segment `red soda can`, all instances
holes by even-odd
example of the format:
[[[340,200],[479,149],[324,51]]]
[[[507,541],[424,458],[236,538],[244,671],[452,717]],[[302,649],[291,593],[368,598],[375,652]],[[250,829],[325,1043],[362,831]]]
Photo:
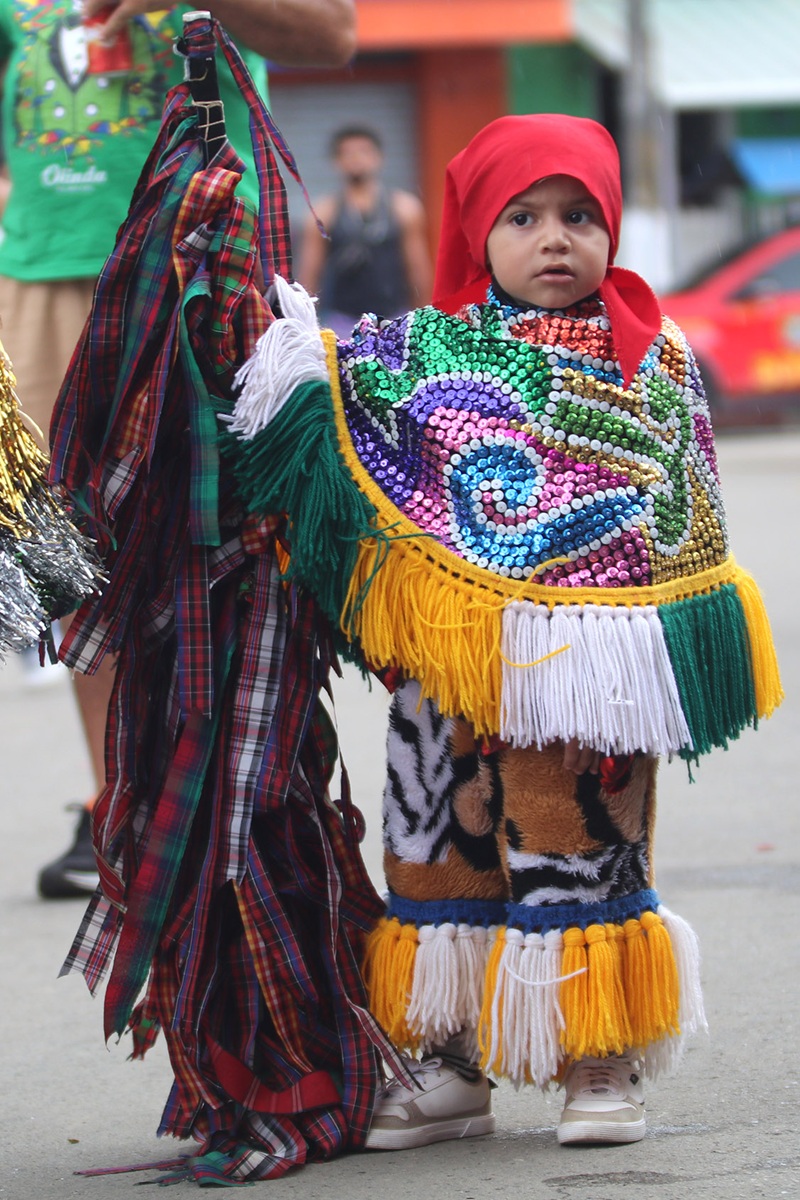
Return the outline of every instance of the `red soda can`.
[[[115,5],[107,5],[90,17],[85,18],[83,22],[86,32],[88,59],[88,73],[95,75],[106,75],[131,73],[133,68],[133,58],[131,41],[127,27],[116,35],[111,43],[106,44],[101,39],[100,32],[114,11]]]

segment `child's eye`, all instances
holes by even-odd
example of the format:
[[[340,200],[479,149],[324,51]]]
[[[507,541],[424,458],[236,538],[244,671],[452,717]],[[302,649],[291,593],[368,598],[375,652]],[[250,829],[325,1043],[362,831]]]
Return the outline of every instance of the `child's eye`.
[[[516,226],[521,228],[526,226],[532,222],[532,216],[528,213],[520,211],[513,214],[511,218],[511,223]]]
[[[588,210],[578,209],[570,211],[567,215],[567,222],[573,225],[577,225],[590,222],[592,219],[592,215]]]

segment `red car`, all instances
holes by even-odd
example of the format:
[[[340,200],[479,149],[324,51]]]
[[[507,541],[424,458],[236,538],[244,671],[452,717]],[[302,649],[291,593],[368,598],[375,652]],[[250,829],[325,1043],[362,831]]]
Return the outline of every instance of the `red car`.
[[[800,225],[782,231],[729,256],[725,261],[709,267],[687,287],[660,298],[663,309],[685,332],[699,362],[710,405],[719,416],[743,416],[800,403]]]

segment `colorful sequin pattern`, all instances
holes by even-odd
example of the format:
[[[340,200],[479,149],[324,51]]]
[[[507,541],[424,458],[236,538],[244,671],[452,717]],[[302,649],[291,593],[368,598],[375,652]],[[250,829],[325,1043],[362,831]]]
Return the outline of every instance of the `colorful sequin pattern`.
[[[490,296],[489,304],[466,308],[455,318],[428,307],[380,324],[364,317],[351,340],[340,344],[339,362],[346,417],[357,456],[387,497],[409,519],[463,559],[502,576],[561,586],[641,587],[693,574],[724,561],[728,551],[708,410],[692,354],[681,331],[667,318],[631,386],[625,390],[613,352],[609,324],[600,301],[588,300],[565,312],[536,309],[521,311],[497,304]]]

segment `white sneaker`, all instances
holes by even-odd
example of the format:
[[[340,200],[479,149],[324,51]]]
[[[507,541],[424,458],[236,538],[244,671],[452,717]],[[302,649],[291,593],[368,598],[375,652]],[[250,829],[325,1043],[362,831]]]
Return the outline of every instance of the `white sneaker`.
[[[640,1061],[635,1055],[603,1058],[587,1058],[573,1062],[567,1069],[562,1085],[567,1095],[557,1132],[559,1144],[602,1143],[633,1143],[645,1137],[646,1125]]]
[[[495,1131],[495,1118],[491,1111],[490,1085],[484,1074],[476,1068],[457,1069],[436,1056],[420,1061],[405,1059],[405,1063],[414,1081],[414,1088],[408,1089],[400,1080],[392,1080],[378,1095],[373,1121],[366,1142],[366,1149],[395,1150],[424,1146],[438,1141],[490,1134]]]

